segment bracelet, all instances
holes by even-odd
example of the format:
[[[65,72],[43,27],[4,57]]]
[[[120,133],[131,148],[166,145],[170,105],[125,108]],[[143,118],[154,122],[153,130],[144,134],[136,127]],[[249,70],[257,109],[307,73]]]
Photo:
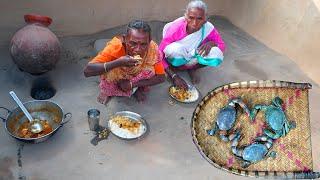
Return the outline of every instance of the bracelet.
[[[178,75],[174,73],[171,77],[172,79],[176,76]]]
[[[104,71],[107,72],[107,68],[106,67],[107,63],[105,61],[104,66]]]

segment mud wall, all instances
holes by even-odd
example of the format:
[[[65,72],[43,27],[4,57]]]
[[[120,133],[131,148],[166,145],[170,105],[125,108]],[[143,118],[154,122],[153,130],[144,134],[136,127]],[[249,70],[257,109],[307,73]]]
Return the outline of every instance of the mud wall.
[[[95,33],[103,30],[125,24],[129,21],[135,19],[153,20],[168,21],[180,16],[183,15],[186,4],[190,1],[186,0],[117,0],[62,0],[46,1],[30,0],[26,1],[16,0],[1,0],[0,33],[0,45],[7,45],[10,38],[18,28],[22,27],[25,23],[23,19],[23,15],[29,13],[36,13],[46,15],[52,17],[53,22],[50,28],[53,32],[59,36],[78,35]],[[223,0],[206,0],[209,7],[209,14],[222,14],[222,4]]]
[[[281,53],[286,55],[290,58],[311,78],[320,84],[320,59],[319,61],[320,53],[320,0],[263,0],[259,1],[255,0],[225,0],[223,15],[227,17],[232,23],[244,30],[271,48]]]

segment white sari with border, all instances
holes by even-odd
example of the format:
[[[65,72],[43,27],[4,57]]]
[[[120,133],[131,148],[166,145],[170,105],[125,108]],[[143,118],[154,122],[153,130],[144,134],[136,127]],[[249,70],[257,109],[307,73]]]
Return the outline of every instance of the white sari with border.
[[[203,65],[214,66],[219,66],[223,60],[224,56],[222,51],[217,47],[212,47],[208,55],[206,56],[202,56],[197,53],[197,49],[205,38],[210,34],[214,27],[210,22],[206,22],[201,28],[201,29],[193,33],[188,35],[182,39],[178,41],[172,43],[165,47],[164,52],[165,56],[170,64],[177,67],[184,65],[188,66],[192,66],[198,63]],[[165,25],[163,31],[163,36],[165,35],[167,30],[173,22],[172,22]],[[180,18],[176,19],[179,20]],[[183,18],[185,17],[180,17]]]

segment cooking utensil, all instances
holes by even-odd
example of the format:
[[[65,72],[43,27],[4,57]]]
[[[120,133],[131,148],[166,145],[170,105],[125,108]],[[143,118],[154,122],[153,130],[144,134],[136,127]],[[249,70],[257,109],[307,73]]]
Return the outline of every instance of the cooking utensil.
[[[10,91],[9,93],[14,100],[21,109],[25,115],[28,119],[30,123],[30,127],[29,128],[32,133],[39,133],[43,130],[43,126],[42,125],[38,119],[34,120],[33,118],[28,111],[24,106],[20,100],[17,96],[14,91]]]
[[[68,113],[64,114],[62,108],[57,104],[51,101],[45,100],[35,100],[27,102],[23,103],[23,104],[29,111],[34,118],[39,119],[46,119],[52,128],[51,133],[40,137],[34,138],[22,138],[17,135],[17,130],[24,122],[28,120],[20,108],[18,107],[12,110],[10,110],[4,107],[0,107],[0,109],[3,109],[7,111],[7,118],[0,117],[5,123],[5,128],[8,134],[18,140],[29,143],[37,143],[42,142],[46,140],[58,131],[58,129],[71,120],[72,114]]]

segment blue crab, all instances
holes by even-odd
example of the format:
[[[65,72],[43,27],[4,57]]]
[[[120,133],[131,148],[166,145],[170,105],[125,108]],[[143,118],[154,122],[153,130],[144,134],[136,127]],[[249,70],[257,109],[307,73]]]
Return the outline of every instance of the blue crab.
[[[259,110],[265,111],[265,119],[267,123],[267,129],[264,130],[264,134],[273,139],[277,139],[286,135],[290,130],[295,128],[296,125],[294,121],[289,122],[287,119],[285,114],[283,110],[282,111],[282,106],[283,102],[281,98],[277,97],[275,97],[272,101],[272,105],[255,105],[249,116],[253,122]]]
[[[240,133],[238,131],[232,140],[231,147],[232,152],[241,162],[240,164],[242,168],[246,168],[252,164],[260,161],[269,157],[275,158],[276,156],[276,152],[274,151],[269,152],[269,151],[273,144],[273,139],[269,137],[264,135],[262,136],[256,137],[254,142],[252,144],[238,148],[238,143],[241,137]]]
[[[240,107],[242,107],[249,117],[250,113],[250,111],[243,101],[238,97],[230,100],[228,104],[219,111],[216,122],[215,123],[213,128],[209,130],[207,130],[207,134],[211,136],[215,135],[218,131],[221,140],[225,141],[226,142],[231,140],[228,134],[230,134],[228,131],[232,129],[235,123],[237,114],[236,108],[236,104],[240,105]]]

